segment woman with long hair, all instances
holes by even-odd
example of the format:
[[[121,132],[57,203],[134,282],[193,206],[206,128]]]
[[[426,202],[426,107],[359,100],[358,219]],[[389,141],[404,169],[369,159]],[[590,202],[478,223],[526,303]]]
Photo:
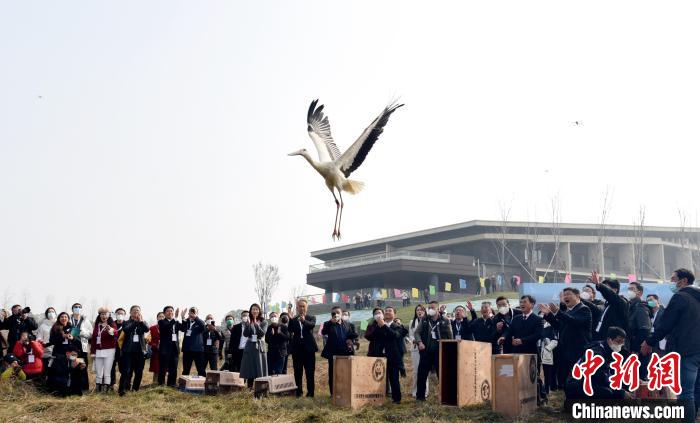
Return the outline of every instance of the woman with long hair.
[[[98,311],[98,315],[94,324],[90,343],[91,355],[94,364],[96,388],[96,392],[108,392],[113,382],[111,379],[111,370],[115,357],[118,335],[116,324],[114,323],[109,309],[105,307],[101,307]]]
[[[53,347],[53,357],[65,356],[66,346],[71,344],[77,347],[80,343],[80,338],[74,338],[71,332],[72,328],[70,321],[70,316],[65,312],[61,312],[58,316],[54,324],[51,329],[50,336],[50,343]]]
[[[412,371],[411,394],[415,398],[417,390],[417,377],[420,358],[420,353],[414,337],[415,331],[419,330],[421,322],[426,317],[426,312],[425,308],[422,304],[418,304],[414,310],[414,316],[410,324],[408,331],[409,334],[408,339],[411,343],[412,346],[411,351]],[[428,393],[428,383],[426,380],[426,396]]]
[[[241,364],[240,377],[247,380],[248,386],[252,387],[254,379],[268,375],[267,360],[264,339],[268,325],[266,320],[263,318],[260,306],[257,304],[251,304],[249,311],[249,321],[243,324],[242,336],[247,338]]]
[[[160,356],[159,352],[160,338],[160,333],[159,329],[158,322],[166,318],[164,312],[157,312],[156,324],[155,324],[149,328],[150,336],[150,340],[148,343],[150,347],[152,352],[149,364],[149,371],[153,373],[153,383],[157,383],[160,365]]]
[[[53,347],[50,342],[51,329],[56,321],[57,313],[53,307],[49,307],[44,311],[45,319],[38,328],[36,336],[36,340],[40,342],[44,347],[44,352],[42,357],[44,372],[48,369],[48,365],[53,352]]]

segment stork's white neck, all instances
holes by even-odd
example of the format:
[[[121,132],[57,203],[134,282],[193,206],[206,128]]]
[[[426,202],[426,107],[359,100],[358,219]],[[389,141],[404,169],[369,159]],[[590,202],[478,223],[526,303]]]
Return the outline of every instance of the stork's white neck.
[[[318,163],[312,159],[308,152],[304,151],[306,152],[302,152],[301,154],[309,163],[315,169],[320,172],[320,170],[319,163]]]

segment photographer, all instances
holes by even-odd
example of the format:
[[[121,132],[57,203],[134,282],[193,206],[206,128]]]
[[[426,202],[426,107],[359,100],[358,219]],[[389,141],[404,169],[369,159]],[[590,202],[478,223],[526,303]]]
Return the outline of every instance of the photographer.
[[[11,310],[12,314],[6,318],[1,322],[2,326],[0,328],[8,330],[7,344],[8,348],[7,349],[8,353],[13,351],[15,344],[19,339],[22,332],[31,332],[37,329],[38,327],[34,319],[31,315],[31,310],[28,306],[22,309],[21,305],[14,305]]]
[[[4,358],[2,363],[2,367],[0,367],[0,380],[6,380],[10,379],[15,380],[19,380],[23,381],[26,380],[26,375],[22,369],[17,358],[11,354],[7,354]]]
[[[206,325],[206,329],[203,334],[205,369],[208,362],[210,370],[218,370],[218,363],[219,349],[222,343],[223,336],[216,327],[216,323],[212,315],[207,315],[205,321]]]
[[[30,334],[26,332],[22,332],[19,340],[15,345],[13,352],[14,356],[19,360],[22,366],[22,369],[28,378],[31,379],[41,376],[43,369],[43,364],[42,357],[44,351],[42,345],[38,342],[30,339]]]

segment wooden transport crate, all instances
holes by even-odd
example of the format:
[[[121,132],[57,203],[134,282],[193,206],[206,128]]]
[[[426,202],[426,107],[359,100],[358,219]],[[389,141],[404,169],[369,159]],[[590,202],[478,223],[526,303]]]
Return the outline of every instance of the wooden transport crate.
[[[204,393],[205,387],[204,385],[207,378],[199,376],[180,376],[178,380],[178,388],[183,391],[187,392],[196,393]]]
[[[461,340],[440,340],[439,355],[439,404],[462,407],[467,405],[478,404],[491,399],[491,364],[492,348],[490,343]]]
[[[220,373],[219,378],[219,386],[228,386],[240,388],[246,387],[244,379],[240,378],[240,374],[237,372],[233,372],[225,371]]]
[[[502,354],[492,356],[492,382],[493,386],[492,403],[492,410],[510,417],[517,417],[526,416],[534,412],[537,407],[537,360],[535,354]]]
[[[369,404],[379,405],[384,402],[386,395],[386,386],[387,364],[386,358],[359,356],[333,356],[333,396],[332,401],[334,405],[357,409]]]
[[[668,387],[664,387],[660,390],[654,390],[652,391],[648,389],[648,381],[640,381],[640,385],[638,389],[632,394],[635,399],[676,399],[675,395]]]
[[[269,395],[295,395],[297,387],[295,383],[294,376],[291,374],[284,374],[282,375],[269,376],[257,378],[254,381],[254,394],[256,398],[259,397]]]

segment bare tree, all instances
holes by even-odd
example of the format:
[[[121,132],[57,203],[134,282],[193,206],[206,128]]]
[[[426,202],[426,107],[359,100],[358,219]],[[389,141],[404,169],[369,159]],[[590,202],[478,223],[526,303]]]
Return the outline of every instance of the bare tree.
[[[305,295],[306,293],[306,285],[304,284],[300,284],[298,285],[294,285],[290,290],[290,299],[293,301]]]
[[[3,292],[3,307],[9,312],[10,309],[12,305],[11,303],[13,299],[13,294],[9,286],[8,285]]]
[[[599,272],[604,274],[605,270],[605,265],[604,261],[605,253],[606,227],[610,212],[611,202],[611,197],[610,188],[608,185],[604,194],[600,214],[599,224],[597,236],[597,256],[594,261]]]
[[[687,212],[683,210],[679,206],[678,210],[679,220],[680,238],[680,242],[683,253],[684,253],[689,261],[688,266],[689,269],[694,269],[693,256],[692,251],[690,247],[690,237],[688,221],[688,216]]]
[[[561,206],[559,194],[558,193],[551,198],[551,216],[552,220],[551,231],[554,245],[552,256],[545,272],[545,277],[553,266],[553,268],[558,271],[560,267],[560,258],[559,253],[561,234]],[[555,275],[554,282],[557,282],[556,277],[557,273],[555,270]]]
[[[255,293],[263,310],[263,314],[267,315],[268,311],[268,305],[270,302],[274,292],[278,287],[280,278],[278,266],[259,262],[253,266],[255,281]]]
[[[633,249],[634,259],[633,270],[636,276],[637,274],[641,282],[643,280],[644,268],[645,264],[644,253],[645,229],[645,219],[646,211],[644,205],[640,205],[638,215],[634,223],[634,240]]]
[[[500,213],[498,237],[497,240],[493,242],[500,268],[501,277],[505,279],[505,265],[506,261],[507,239],[509,217],[512,207],[512,202],[506,207],[505,203],[499,202],[499,215]]]
[[[51,307],[55,307],[54,304],[54,298],[53,294],[47,294],[45,298],[45,308]]]
[[[22,292],[22,303],[23,307],[25,307],[30,306],[31,298],[31,292],[28,290],[30,289],[24,288]]]
[[[534,221],[529,218],[529,212],[528,210],[526,233],[525,262],[526,268],[524,265],[523,267],[534,282],[536,282],[537,266],[539,261],[538,256],[538,244],[539,234],[538,227],[536,223],[536,207],[535,209],[534,223],[530,223]]]

